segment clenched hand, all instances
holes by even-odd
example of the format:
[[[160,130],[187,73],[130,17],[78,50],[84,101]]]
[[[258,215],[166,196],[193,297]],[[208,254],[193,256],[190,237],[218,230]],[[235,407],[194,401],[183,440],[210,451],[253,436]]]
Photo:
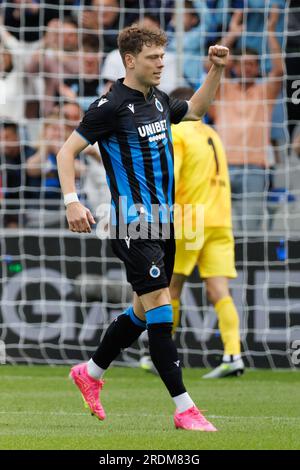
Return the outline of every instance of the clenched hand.
[[[226,47],[219,45],[215,45],[209,47],[208,55],[210,60],[214,65],[223,67],[227,65],[227,63],[229,55],[229,49]]]
[[[79,202],[73,202],[68,205],[66,211],[66,215],[69,226],[69,228],[72,232],[87,233],[91,232],[91,228],[90,224],[94,224],[96,223],[89,209],[85,207]]]

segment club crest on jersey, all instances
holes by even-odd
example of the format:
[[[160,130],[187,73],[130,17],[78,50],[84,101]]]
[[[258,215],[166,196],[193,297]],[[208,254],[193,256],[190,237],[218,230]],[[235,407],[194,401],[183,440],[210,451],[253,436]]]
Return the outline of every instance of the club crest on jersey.
[[[155,99],[155,104],[157,108],[160,112],[163,112],[163,107],[160,101],[156,98]]]
[[[149,271],[150,276],[153,278],[158,278],[160,275],[160,269],[155,265],[153,265]]]

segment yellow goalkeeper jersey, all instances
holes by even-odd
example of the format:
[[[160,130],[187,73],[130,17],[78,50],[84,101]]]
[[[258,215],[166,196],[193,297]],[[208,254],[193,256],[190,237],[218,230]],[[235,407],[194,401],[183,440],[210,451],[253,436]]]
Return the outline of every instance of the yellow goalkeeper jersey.
[[[219,136],[210,126],[206,125],[199,121],[186,121],[172,127],[174,151],[175,185],[175,203],[182,205],[187,204],[202,204],[204,208],[204,227],[232,227],[231,214],[231,198],[230,183],[227,162],[225,152]],[[176,221],[176,210],[175,212],[175,223]]]

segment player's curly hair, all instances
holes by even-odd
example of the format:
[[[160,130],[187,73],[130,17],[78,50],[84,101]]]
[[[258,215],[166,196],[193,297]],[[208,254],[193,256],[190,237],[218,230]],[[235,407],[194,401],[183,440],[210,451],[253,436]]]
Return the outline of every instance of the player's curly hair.
[[[167,38],[166,33],[162,30],[158,28],[148,29],[150,28],[140,27],[137,25],[133,25],[124,29],[119,33],[118,38],[118,47],[124,64],[125,66],[125,54],[129,53],[133,55],[137,55],[141,52],[144,45],[151,47],[153,45],[165,47],[167,43]]]

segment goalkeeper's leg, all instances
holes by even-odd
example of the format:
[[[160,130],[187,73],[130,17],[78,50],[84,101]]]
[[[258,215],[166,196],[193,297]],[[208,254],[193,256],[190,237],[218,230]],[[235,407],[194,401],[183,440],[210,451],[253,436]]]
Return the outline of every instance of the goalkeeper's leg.
[[[182,274],[173,273],[170,285],[170,289],[171,301],[173,309],[173,321],[172,336],[174,337],[177,329],[180,323],[180,299],[183,287],[187,277],[186,275]]]
[[[204,376],[204,378],[219,378],[233,375],[240,376],[244,371],[244,366],[241,356],[239,324],[239,317],[234,303],[229,291],[229,283],[227,277],[219,276],[218,276],[205,279],[207,294],[209,299],[214,306],[218,317],[219,327],[224,348],[224,352],[222,364],[210,373]]]

